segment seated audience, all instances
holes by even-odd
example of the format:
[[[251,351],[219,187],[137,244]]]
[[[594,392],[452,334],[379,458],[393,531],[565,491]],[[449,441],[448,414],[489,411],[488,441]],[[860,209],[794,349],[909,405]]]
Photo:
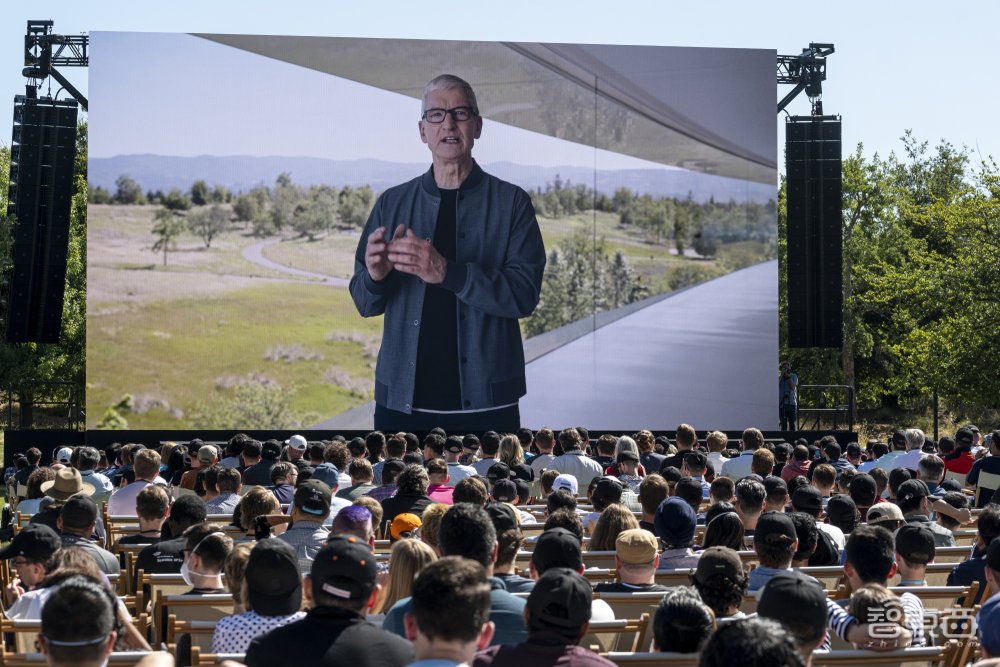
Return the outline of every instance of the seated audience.
[[[710,607],[718,620],[740,618],[746,616],[740,609],[743,596],[747,590],[748,579],[739,555],[734,550],[724,547],[709,547],[702,553],[695,571],[691,576],[691,581],[703,602]]]
[[[879,629],[879,634],[894,632],[893,625],[903,628],[908,628],[907,610],[905,610],[899,597],[884,586],[876,584],[868,584],[852,592],[848,608],[850,614]],[[856,644],[854,648],[862,648]]]
[[[841,529],[829,523],[824,522],[824,507],[821,492],[813,486],[804,486],[793,493],[792,498],[792,507],[795,512],[803,512],[813,517],[816,521],[817,528],[821,531],[820,540],[828,543],[829,549],[839,554],[843,549],[846,542],[846,537]],[[893,505],[890,503],[883,503],[883,505]],[[820,545],[821,550],[827,548]]]
[[[934,560],[936,553],[936,546],[933,533],[924,526],[912,524],[903,525],[894,535],[897,568],[901,578],[899,586],[927,586],[925,578],[927,565]]]
[[[795,528],[798,545],[792,559],[791,568],[808,567],[811,560],[815,555],[819,541],[819,532],[814,518],[803,512],[794,512],[787,514],[792,521]],[[831,565],[839,564],[839,554],[836,559]]]
[[[325,483],[315,480],[306,480],[295,490],[291,511],[292,525],[277,538],[286,542],[294,548],[298,556],[300,571],[310,571],[315,554],[323,547],[330,533],[323,525],[330,513],[331,503],[331,490]]]
[[[80,472],[83,483],[94,488],[91,498],[96,504],[106,503],[111,495],[114,488],[110,480],[104,475],[94,470],[100,464],[100,454],[95,447],[82,447],[76,449],[76,467]]]
[[[888,581],[896,572],[894,537],[884,528],[876,526],[861,525],[849,536],[845,550],[845,576],[852,590],[857,590],[867,584],[888,585]],[[901,603],[906,612],[907,618],[906,627],[912,632],[912,644],[917,647],[925,644],[923,629],[923,604],[919,598],[908,592],[900,596]]]
[[[400,540],[409,539],[415,539],[419,538],[422,522],[420,517],[414,514],[408,513],[404,513],[396,516],[390,525],[389,530],[390,541],[394,543]]]
[[[242,480],[240,473],[234,468],[223,468],[217,473],[215,487],[215,496],[206,502],[206,511],[210,514],[232,514],[239,505],[241,500]]]
[[[98,511],[96,504],[87,496],[82,495],[73,497],[66,501],[61,510],[58,521],[58,526],[61,540],[64,547],[76,546],[82,549],[92,557],[100,570],[105,574],[116,575],[120,573],[121,568],[118,558],[94,542],[90,538],[94,533],[96,527]]]
[[[267,516],[278,514],[281,508],[277,498],[264,486],[254,486],[241,499],[238,507],[234,512],[234,524],[244,530],[248,539],[256,539],[258,521],[266,521]],[[258,519],[263,516],[265,519]]]
[[[710,485],[709,499],[712,504],[723,502],[729,503],[733,501],[735,494],[735,482],[730,478],[717,475]]]
[[[450,506],[440,503],[436,503],[426,508],[421,519],[421,523],[419,539],[430,547],[436,552],[438,547],[438,537],[441,519],[447,511]]]
[[[46,575],[46,564],[53,555],[62,545],[59,535],[48,526],[40,524],[29,524],[13,536],[7,547],[0,551],[0,559],[9,560],[9,567],[14,576],[4,588],[3,593],[4,608],[8,609],[25,593],[36,589]]]
[[[697,653],[715,629],[715,617],[711,609],[704,604],[696,590],[681,586],[670,589],[655,611],[652,622],[654,652]]]
[[[518,575],[515,564],[515,558],[523,543],[523,535],[517,525],[510,525],[514,520],[512,514],[504,520],[499,520],[494,514],[499,510],[510,510],[506,507],[501,505],[491,505],[486,510],[491,514],[497,533],[497,553],[493,576],[502,581],[506,590],[512,593],[525,593],[530,592],[534,585],[534,580]]]
[[[935,536],[936,545],[940,547],[956,546],[953,533],[928,517],[930,514],[929,491],[924,481],[911,479],[904,482],[899,486],[897,493],[897,503],[907,523],[922,525],[931,530]]]
[[[115,598],[108,590],[82,576],[73,576],[64,581],[50,594],[41,614],[41,631],[38,637],[40,649],[50,667],[65,665],[76,667],[100,667],[106,663],[118,640]]]
[[[591,539],[587,548],[588,551],[610,551],[615,550],[617,537],[623,531],[639,527],[638,522],[633,514],[623,505],[615,503],[609,506],[602,512],[593,529]]]
[[[991,580],[991,590],[992,594],[982,605],[981,609],[976,618],[981,652],[983,658],[1000,658],[1000,540],[991,546],[988,561],[987,575]]]
[[[253,639],[274,629],[302,619],[306,614],[300,610],[302,599],[302,580],[295,551],[287,544],[278,540],[268,539],[257,543],[250,552],[241,586],[241,598],[245,603],[246,612],[227,616],[218,622],[212,636],[212,653],[245,653]]]
[[[775,512],[765,512],[758,521],[754,541],[754,550],[759,559],[759,566],[751,571],[748,584],[748,591],[752,593],[763,588],[769,580],[781,572],[790,569],[792,560],[798,548],[798,540],[794,524],[787,514]]]
[[[859,522],[860,517],[858,507],[849,495],[839,495],[830,499],[826,507],[826,516],[829,524],[841,530],[842,533],[846,535],[852,532]]]
[[[427,494],[429,479],[426,471],[422,466],[410,464],[396,478],[396,494],[381,501],[384,510],[383,521],[383,534],[388,534],[388,527],[398,514],[409,513],[421,516],[425,508],[434,502]]]
[[[271,667],[284,664],[366,667],[404,667],[414,659],[413,645],[401,637],[372,625],[365,620],[365,614],[377,601],[378,593],[376,560],[368,545],[352,537],[334,537],[316,555],[310,575],[303,584],[303,591],[313,604],[304,618],[274,629],[252,640],[245,656],[246,667]]]
[[[460,556],[477,562],[485,568],[492,585],[490,619],[496,625],[496,632],[492,640],[494,644],[522,642],[526,635],[523,617],[524,601],[503,589],[501,581],[492,576],[492,569],[496,554],[496,531],[485,509],[465,503],[458,503],[450,508],[442,518],[439,533],[439,549],[442,556]],[[403,616],[411,611],[411,599],[405,598],[397,602],[387,613],[382,627],[400,636],[404,635]],[[543,544],[540,540],[536,550]],[[577,542],[577,555],[580,546]]]
[[[162,528],[167,518],[170,506],[170,498],[168,493],[162,485],[150,484],[141,490],[136,498],[136,512],[138,517],[140,529],[137,533],[120,538],[117,543],[121,545],[152,544],[160,541],[162,533]]]
[[[742,521],[747,535],[753,535],[755,530],[757,521],[764,509],[766,498],[766,490],[761,482],[750,479],[742,479],[735,485],[736,511]]]
[[[182,534],[185,542],[184,552],[186,556],[180,568],[180,573],[185,583],[193,588],[184,594],[191,595],[198,595],[222,593],[226,592],[222,580],[223,567],[227,558],[233,547],[233,540],[223,532],[218,524],[203,522],[190,527]]]
[[[482,564],[458,557],[448,557],[428,565],[418,576],[413,585],[412,612],[405,615],[404,622],[406,635],[414,644],[416,664],[431,665],[465,665],[471,663],[477,651],[489,645],[495,629],[489,618],[491,598],[491,587]]]
[[[524,641],[515,644],[495,645],[477,654],[471,667],[486,667],[490,665],[558,665],[568,667],[612,667],[613,663],[578,645],[589,629],[593,596],[590,584],[579,574],[572,569],[557,567],[548,570],[539,578],[527,601],[524,617],[528,632]]]
[[[778,622],[768,619],[754,617],[736,620],[720,625],[701,649],[699,667],[772,667],[779,665],[786,667],[805,667],[806,663],[796,645],[794,637]]]
[[[597,521],[603,511],[613,504],[620,504],[624,490],[624,485],[615,478],[611,477],[594,477],[592,491],[588,494],[595,510],[583,517],[583,523],[588,534],[592,534]]]
[[[786,482],[779,477],[773,475],[764,478],[763,483],[766,493],[764,511],[776,511],[783,512],[788,501],[788,491]]]
[[[297,479],[299,471],[297,467],[291,463],[282,461],[274,464],[271,468],[270,473],[270,478],[272,486],[268,488],[275,496],[279,503],[284,505],[292,503],[295,492]]]
[[[16,512],[28,515],[35,515],[41,508],[42,501],[46,498],[46,494],[42,491],[41,487],[43,483],[55,480],[56,471],[50,467],[38,467],[27,477],[27,493],[26,498],[18,502]]]
[[[873,506],[868,510],[866,522],[870,525],[879,525],[893,532],[906,523],[902,513],[899,509],[898,505],[892,502],[883,502]]]
[[[165,525],[169,530],[170,537],[144,548],[137,556],[133,577],[137,582],[139,570],[146,573],[179,573],[184,560],[185,539],[183,533],[190,527],[205,521],[206,513],[204,502],[195,495],[186,495],[177,499],[172,505]]]
[[[947,579],[947,585],[952,586],[958,585],[967,586],[976,580],[981,585],[975,601],[977,604],[984,599],[988,584],[985,571],[987,567],[989,550],[991,545],[1000,534],[1000,504],[990,503],[983,508],[977,523],[977,539],[974,545],[971,557],[967,560],[956,565]]]
[[[639,486],[638,498],[642,511],[642,515],[639,521],[639,527],[655,535],[654,516],[657,508],[669,495],[669,490],[666,480],[658,474],[653,473],[645,476]]]
[[[436,560],[437,556],[431,548],[419,540],[411,539],[404,539],[394,544],[390,553],[388,572],[377,605],[373,607],[373,613],[385,613],[401,600],[407,598],[411,595],[413,583],[419,573],[429,564]]]
[[[736,551],[741,551],[745,549],[744,526],[738,515],[734,511],[719,514],[708,520],[702,544],[703,548],[718,546],[727,547]]]
[[[354,459],[348,466],[348,473],[351,479],[351,485],[342,489],[338,489],[336,497],[348,500],[352,502],[379,487],[374,482],[374,472],[371,462],[366,459]]]
[[[618,581],[613,583],[607,582],[597,584],[594,588],[596,592],[629,592],[636,591],[649,592],[668,591],[667,587],[655,583],[655,574],[659,560],[657,538],[651,533],[639,527],[622,531],[617,537],[615,544],[615,569]]]
[[[812,652],[822,644],[826,635],[828,621],[827,610],[827,597],[823,588],[814,578],[797,571],[779,573],[765,585],[760,594],[757,606],[757,617],[773,620],[781,624],[791,635],[804,661],[809,664]]]
[[[244,584],[246,568],[250,552],[256,543],[242,542],[234,544],[233,548],[226,560],[223,569],[226,586],[233,598],[233,613],[237,615],[247,611],[242,589]]]
[[[658,508],[654,517],[654,526],[657,536],[665,546],[660,558],[659,569],[682,569],[696,567],[699,555],[691,549],[694,540],[697,519],[694,511],[688,503],[676,496],[664,500]]]
[[[136,516],[136,498],[141,490],[150,484],[166,484],[159,476],[161,458],[158,453],[150,449],[142,449],[134,455],[134,481],[114,492],[108,500],[107,511],[109,516]]]

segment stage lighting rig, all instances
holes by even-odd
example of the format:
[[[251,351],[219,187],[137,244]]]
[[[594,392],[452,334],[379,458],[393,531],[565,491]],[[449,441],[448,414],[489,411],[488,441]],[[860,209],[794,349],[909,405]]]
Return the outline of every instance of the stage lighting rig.
[[[52,33],[54,23],[50,20],[28,20],[25,38],[24,67],[22,74],[30,80],[26,85],[26,98],[31,99],[37,98],[37,90],[43,80],[50,76],[54,79],[87,111],[88,101],[56,68],[56,66],[87,67],[89,63],[88,51],[89,43],[89,35],[56,35]]]
[[[822,82],[826,77],[826,57],[835,52],[834,45],[827,43],[810,43],[809,48],[803,49],[801,54],[789,56],[777,55],[777,83],[782,84],[794,84],[794,88],[778,103],[777,112],[781,113],[785,108],[800,92],[805,91],[812,105],[812,116],[823,116],[822,99]]]

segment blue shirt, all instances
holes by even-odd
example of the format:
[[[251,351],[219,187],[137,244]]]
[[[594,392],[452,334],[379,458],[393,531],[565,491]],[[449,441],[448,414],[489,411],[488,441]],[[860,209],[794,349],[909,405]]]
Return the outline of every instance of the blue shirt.
[[[519,644],[526,640],[528,635],[524,622],[523,614],[526,603],[525,599],[516,597],[505,590],[503,582],[495,577],[490,577],[491,591],[490,620],[495,624],[495,633],[490,645]],[[405,638],[403,621],[404,615],[412,610],[411,598],[407,597],[397,602],[387,613],[382,625],[383,629]]]

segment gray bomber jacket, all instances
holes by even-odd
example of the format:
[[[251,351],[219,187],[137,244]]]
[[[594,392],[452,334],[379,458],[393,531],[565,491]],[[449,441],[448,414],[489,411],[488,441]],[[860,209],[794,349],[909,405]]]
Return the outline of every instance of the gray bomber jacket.
[[[488,409],[514,403],[526,393],[523,349],[518,319],[530,315],[538,304],[546,255],[530,196],[521,188],[487,174],[477,164],[461,186],[456,201],[457,240],[456,261],[449,261],[443,286],[457,294],[461,395],[464,410]],[[415,381],[417,349],[425,286],[420,278],[394,271],[381,282],[374,282],[366,268],[364,258],[368,236],[381,226],[387,227],[387,240],[400,223],[419,236],[432,241],[441,199],[431,169],[421,176],[384,192],[377,200],[358,245],[350,291],[360,315],[368,317],[384,314],[383,337],[376,368],[375,402],[392,410],[411,413]]]

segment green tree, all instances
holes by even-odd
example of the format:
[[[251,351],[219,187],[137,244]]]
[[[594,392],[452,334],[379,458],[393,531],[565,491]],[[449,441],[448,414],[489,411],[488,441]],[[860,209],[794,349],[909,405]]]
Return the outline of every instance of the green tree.
[[[209,203],[211,197],[211,193],[208,184],[203,180],[197,180],[192,185],[190,189],[190,200],[194,206],[203,206]]]
[[[203,207],[191,213],[187,216],[188,227],[192,233],[202,239],[206,248],[210,248],[213,239],[228,228],[229,222],[229,214],[220,204],[214,204],[210,207]]]
[[[182,192],[178,188],[174,188],[161,198],[161,205],[171,211],[186,211],[190,209],[192,205],[191,200]]]
[[[141,187],[136,181],[129,176],[122,174],[116,180],[116,187],[115,202],[121,204],[131,205],[146,204],[146,199]]]
[[[313,242],[318,236],[331,230],[337,219],[339,206],[338,193],[336,189],[329,186],[315,186],[310,189],[308,198],[297,208],[293,217],[292,227],[301,235],[306,237]]]
[[[152,232],[157,238],[152,248],[153,252],[163,252],[163,265],[166,266],[168,252],[176,248],[176,238],[185,231],[187,226],[184,217],[177,213],[166,208],[161,208],[156,211]]]
[[[89,203],[96,204],[110,204],[114,200],[108,190],[100,186],[90,187],[88,194]]]
[[[216,185],[211,192],[211,201],[215,203],[229,203],[232,199],[232,193],[226,188],[220,185]]]
[[[349,228],[363,228],[371,211],[375,198],[374,192],[368,185],[357,188],[346,186],[341,190],[338,196],[338,216],[342,224]]]

